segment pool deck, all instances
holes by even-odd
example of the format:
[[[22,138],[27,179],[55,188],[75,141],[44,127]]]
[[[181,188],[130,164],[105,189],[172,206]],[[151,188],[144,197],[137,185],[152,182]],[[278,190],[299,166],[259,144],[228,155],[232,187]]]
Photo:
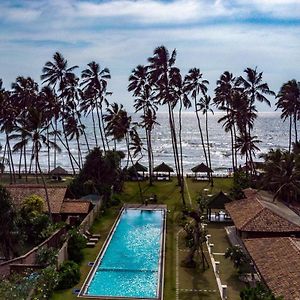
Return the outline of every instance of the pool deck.
[[[163,300],[164,279],[165,259],[166,230],[166,221],[167,205],[161,204],[125,204],[120,210],[118,215],[104,243],[95,260],[94,264],[84,282],[77,297],[87,299],[101,299],[122,300],[126,299],[131,300]],[[101,258],[104,254],[116,229],[123,211],[127,209],[154,210],[164,210],[165,212],[163,220],[163,230],[161,244],[161,253],[159,263],[159,269],[158,298],[145,298],[123,297],[96,296],[86,294],[89,284],[93,277],[99,264]]]

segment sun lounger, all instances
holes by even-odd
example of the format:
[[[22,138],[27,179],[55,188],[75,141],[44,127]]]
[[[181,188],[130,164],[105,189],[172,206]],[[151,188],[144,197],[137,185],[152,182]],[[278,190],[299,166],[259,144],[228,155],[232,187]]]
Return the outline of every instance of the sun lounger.
[[[85,245],[89,248],[91,248],[95,247],[96,243],[94,242],[89,242]]]
[[[87,242],[92,242],[97,243],[99,239],[99,238],[94,237],[90,237],[84,234],[82,235],[89,241]]]
[[[94,238],[96,238],[100,239],[101,235],[99,234],[94,234],[90,233],[87,229],[85,232],[87,236]]]

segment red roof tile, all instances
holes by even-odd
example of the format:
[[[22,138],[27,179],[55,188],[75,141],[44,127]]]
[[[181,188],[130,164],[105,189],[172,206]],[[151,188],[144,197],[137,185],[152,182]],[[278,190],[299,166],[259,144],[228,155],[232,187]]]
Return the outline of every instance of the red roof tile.
[[[300,239],[285,237],[276,237],[271,238],[267,238],[245,239],[244,242],[245,246],[263,279],[267,285],[273,292],[277,296],[283,296],[285,300],[300,300]]]
[[[41,185],[27,185],[12,185],[6,186],[7,190],[9,191],[11,195],[13,200],[13,204],[15,205],[17,209],[20,209],[23,201],[25,197],[30,196],[34,194],[39,196],[44,199],[44,211],[48,211],[48,207],[46,201],[46,196],[44,187]],[[66,191],[66,187],[49,186],[47,189],[52,213],[56,213],[56,214],[60,213],[62,204],[65,197]]]
[[[225,204],[225,208],[230,215],[237,229],[244,231],[271,232],[295,232],[300,231],[299,223],[295,222],[295,218],[292,214],[294,213],[286,207],[284,209],[275,205],[274,203],[271,203],[261,200],[259,195],[254,190],[250,190],[245,193],[249,198],[235,201]]]
[[[67,201],[62,202],[61,213],[70,214],[87,214],[89,211],[91,204],[91,202],[89,201],[75,200],[67,200]]]

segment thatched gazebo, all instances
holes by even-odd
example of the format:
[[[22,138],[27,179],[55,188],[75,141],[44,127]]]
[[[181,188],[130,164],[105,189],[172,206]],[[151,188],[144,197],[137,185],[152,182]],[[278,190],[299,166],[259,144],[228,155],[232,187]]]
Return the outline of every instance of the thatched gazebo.
[[[142,177],[143,179],[145,178],[144,173],[148,171],[147,167],[146,167],[142,165],[138,162],[137,162],[132,166],[127,169],[127,170],[131,177],[132,177],[137,180],[139,179],[138,176],[140,174],[135,174],[141,172],[142,173]]]
[[[203,163],[202,163],[196,166],[191,169],[194,174],[195,172],[195,180],[202,179],[209,179],[211,177],[211,173],[214,171],[211,169]],[[198,173],[205,173],[208,175],[206,176],[202,176],[198,177]]]
[[[162,163],[154,168],[153,171],[154,172],[156,172],[156,174],[155,178],[158,180],[169,180],[171,179],[170,174],[172,172],[174,172],[173,168],[169,166],[163,162],[164,163]],[[167,176],[166,174],[167,172]],[[161,174],[162,173],[164,174]]]
[[[225,210],[225,204],[230,202],[233,200],[221,191],[218,194],[211,198],[207,206],[207,212],[208,220],[211,221],[211,210],[214,209]],[[224,218],[224,222],[227,215],[225,213]]]
[[[52,170],[51,170],[49,174],[51,175],[58,176],[68,175],[68,171],[63,168],[59,166],[57,167]]]

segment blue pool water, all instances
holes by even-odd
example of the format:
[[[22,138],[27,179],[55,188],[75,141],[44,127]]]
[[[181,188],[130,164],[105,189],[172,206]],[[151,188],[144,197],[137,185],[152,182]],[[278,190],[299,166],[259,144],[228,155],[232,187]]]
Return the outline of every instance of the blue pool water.
[[[119,222],[107,247],[105,252],[100,261],[86,292],[87,295],[94,296],[99,296],[145,298],[157,298],[159,278],[159,266],[163,228],[163,210],[147,210],[127,209],[122,212]]]

